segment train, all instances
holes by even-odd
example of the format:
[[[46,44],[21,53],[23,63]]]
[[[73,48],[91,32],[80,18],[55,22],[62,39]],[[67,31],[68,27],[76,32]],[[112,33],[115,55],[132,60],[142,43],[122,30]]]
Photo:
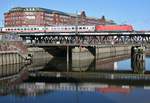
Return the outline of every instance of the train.
[[[40,32],[105,32],[120,31],[125,31],[130,32],[134,30],[132,25],[79,25],[77,26],[73,25],[70,25],[66,26],[29,26],[13,27],[6,27],[0,28],[0,31],[3,32],[9,32],[22,33],[26,33],[30,32],[30,33],[34,32],[32,33],[37,32],[35,33]]]

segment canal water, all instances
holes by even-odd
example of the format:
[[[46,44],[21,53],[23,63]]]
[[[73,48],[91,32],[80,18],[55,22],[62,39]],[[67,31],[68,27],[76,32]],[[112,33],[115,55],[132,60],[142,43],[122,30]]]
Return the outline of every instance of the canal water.
[[[43,71],[47,71],[51,72],[55,71],[64,72],[62,71],[79,72],[99,72],[104,71],[108,72],[119,71],[124,71],[122,72],[130,71],[132,72],[131,66],[130,59],[126,58],[124,58],[121,60],[117,60],[112,58],[111,60],[103,60],[105,61],[98,60],[78,61],[70,63],[69,68],[68,70],[67,67],[67,63],[65,59],[66,58],[54,58],[50,60],[46,59],[47,60],[35,60],[31,65],[21,64],[17,65],[1,66],[0,69],[0,103],[150,103],[149,94],[150,96],[150,85],[140,84],[135,85],[137,84],[132,85],[127,83],[125,84],[115,82],[117,81],[112,82],[108,81],[102,82],[101,81],[97,82],[72,82],[74,81],[69,82],[69,80],[65,81],[64,79],[52,78],[44,78],[43,81],[39,81],[35,79],[31,80],[32,78],[28,75],[32,72]],[[150,58],[146,58],[145,63],[145,71],[150,71]],[[44,79],[52,79],[52,81],[48,81]]]

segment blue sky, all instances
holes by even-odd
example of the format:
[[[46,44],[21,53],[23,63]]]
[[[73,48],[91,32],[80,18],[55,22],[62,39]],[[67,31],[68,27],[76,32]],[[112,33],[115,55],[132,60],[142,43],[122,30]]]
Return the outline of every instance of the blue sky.
[[[2,21],[4,20],[3,13],[8,11],[10,8],[18,6],[23,7],[41,7],[51,9],[58,10],[70,13],[76,13],[77,10],[79,12],[83,10],[86,11],[86,15],[89,16],[96,17],[100,17],[104,14],[106,18],[111,19],[112,19],[119,24],[132,24],[135,28],[137,30],[150,30],[150,0],[1,0],[0,5],[0,26],[2,26]]]

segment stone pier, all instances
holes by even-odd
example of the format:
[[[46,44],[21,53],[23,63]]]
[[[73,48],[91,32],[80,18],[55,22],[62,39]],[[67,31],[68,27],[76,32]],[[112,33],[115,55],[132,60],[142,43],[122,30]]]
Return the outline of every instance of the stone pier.
[[[32,58],[33,60],[40,59],[49,58],[53,58],[53,56],[47,52],[42,48],[35,47],[33,48],[28,48],[28,54],[30,54],[34,57]]]

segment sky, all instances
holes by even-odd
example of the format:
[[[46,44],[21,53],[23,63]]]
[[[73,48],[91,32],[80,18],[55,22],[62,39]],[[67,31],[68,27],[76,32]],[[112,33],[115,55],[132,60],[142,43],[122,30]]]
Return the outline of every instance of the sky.
[[[74,13],[78,12],[85,11],[87,16],[93,17],[97,17],[99,18],[104,15],[107,18],[105,19],[110,19],[114,20],[117,24],[130,24],[134,26],[135,30],[150,30],[150,0],[0,0],[0,26],[3,26],[4,19],[4,15],[3,14],[13,7],[41,7],[49,9],[57,10],[69,13]]]

